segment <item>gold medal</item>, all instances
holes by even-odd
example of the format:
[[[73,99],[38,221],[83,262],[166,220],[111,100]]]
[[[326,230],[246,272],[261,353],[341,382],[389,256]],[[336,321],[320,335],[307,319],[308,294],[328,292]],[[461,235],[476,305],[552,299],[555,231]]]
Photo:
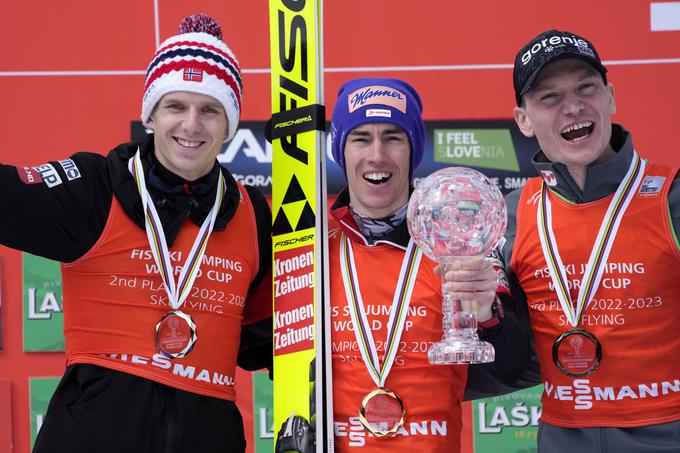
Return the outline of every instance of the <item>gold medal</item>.
[[[197,340],[196,329],[196,325],[189,315],[178,310],[166,313],[156,325],[155,334],[155,342],[157,347],[160,352],[171,359],[184,357],[191,352]]]
[[[372,391],[365,395],[360,406],[359,415],[360,421],[367,430],[377,437],[383,437],[393,435],[403,426],[406,413],[402,400],[393,392],[383,388]]]
[[[556,339],[552,349],[553,355],[553,361],[559,370],[563,373],[571,377],[584,377],[596,371],[602,359],[602,349],[599,340],[591,333],[587,331],[579,329],[572,329],[563,333]]]

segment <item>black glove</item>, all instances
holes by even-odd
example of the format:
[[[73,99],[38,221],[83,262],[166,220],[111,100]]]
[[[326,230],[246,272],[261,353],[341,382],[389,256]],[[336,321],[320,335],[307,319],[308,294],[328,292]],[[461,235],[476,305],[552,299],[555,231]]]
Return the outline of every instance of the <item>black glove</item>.
[[[315,453],[315,434],[307,420],[300,416],[291,415],[282,425],[276,440],[275,453],[287,453],[291,452],[306,453]]]

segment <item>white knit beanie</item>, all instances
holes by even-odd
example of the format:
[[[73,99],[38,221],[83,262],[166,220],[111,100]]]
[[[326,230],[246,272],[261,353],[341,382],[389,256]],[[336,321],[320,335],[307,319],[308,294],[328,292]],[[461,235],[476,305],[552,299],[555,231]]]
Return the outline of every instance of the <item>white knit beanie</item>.
[[[179,34],[168,39],[160,45],[147,69],[144,94],[142,102],[142,121],[146,128],[148,120],[156,105],[164,95],[170,92],[180,91],[196,93],[211,96],[221,103],[226,113],[228,124],[227,142],[232,139],[238,127],[242,97],[242,84],[239,65],[234,55],[222,40],[221,28],[215,20],[206,15],[195,14],[185,18],[180,25]]]

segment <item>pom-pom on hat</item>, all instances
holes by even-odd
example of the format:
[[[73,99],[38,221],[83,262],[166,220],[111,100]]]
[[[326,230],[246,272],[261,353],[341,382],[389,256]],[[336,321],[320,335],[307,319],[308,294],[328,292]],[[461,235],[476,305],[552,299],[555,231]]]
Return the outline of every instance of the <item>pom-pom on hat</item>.
[[[145,126],[156,105],[166,93],[178,91],[191,92],[210,96],[219,101],[225,109],[228,125],[227,141],[232,139],[237,129],[240,116],[242,93],[242,84],[239,64],[231,50],[223,43],[220,25],[213,19],[204,14],[195,14],[185,18],[180,25],[179,34],[168,39],[160,45],[147,69],[142,107],[142,121]]]
[[[361,125],[368,123],[390,123],[398,126],[406,132],[411,147],[409,174],[409,179],[413,177],[413,172],[422,159],[424,149],[425,129],[422,117],[422,101],[414,88],[403,80],[389,78],[358,78],[345,83],[340,87],[332,118],[331,131],[332,154],[336,163],[341,167],[346,178],[346,167],[344,155],[344,150],[347,137],[352,130]]]

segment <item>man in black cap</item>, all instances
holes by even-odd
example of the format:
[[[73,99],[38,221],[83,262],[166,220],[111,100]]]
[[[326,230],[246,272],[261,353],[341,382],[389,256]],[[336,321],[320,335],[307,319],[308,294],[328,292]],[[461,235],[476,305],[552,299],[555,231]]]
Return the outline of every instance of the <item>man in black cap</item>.
[[[674,332],[680,322],[680,312],[677,308],[680,256],[677,238],[680,228],[680,190],[676,169],[646,161],[636,154],[629,131],[610,121],[616,110],[613,85],[607,82],[607,71],[591,42],[570,32],[550,30],[533,39],[517,54],[514,67],[514,85],[517,104],[513,114],[523,135],[537,138],[541,148],[532,160],[541,177],[530,179],[524,187],[507,195],[509,222],[504,258],[515,299],[526,302],[544,383],[543,410],[538,435],[538,452],[680,452],[680,337]]]

